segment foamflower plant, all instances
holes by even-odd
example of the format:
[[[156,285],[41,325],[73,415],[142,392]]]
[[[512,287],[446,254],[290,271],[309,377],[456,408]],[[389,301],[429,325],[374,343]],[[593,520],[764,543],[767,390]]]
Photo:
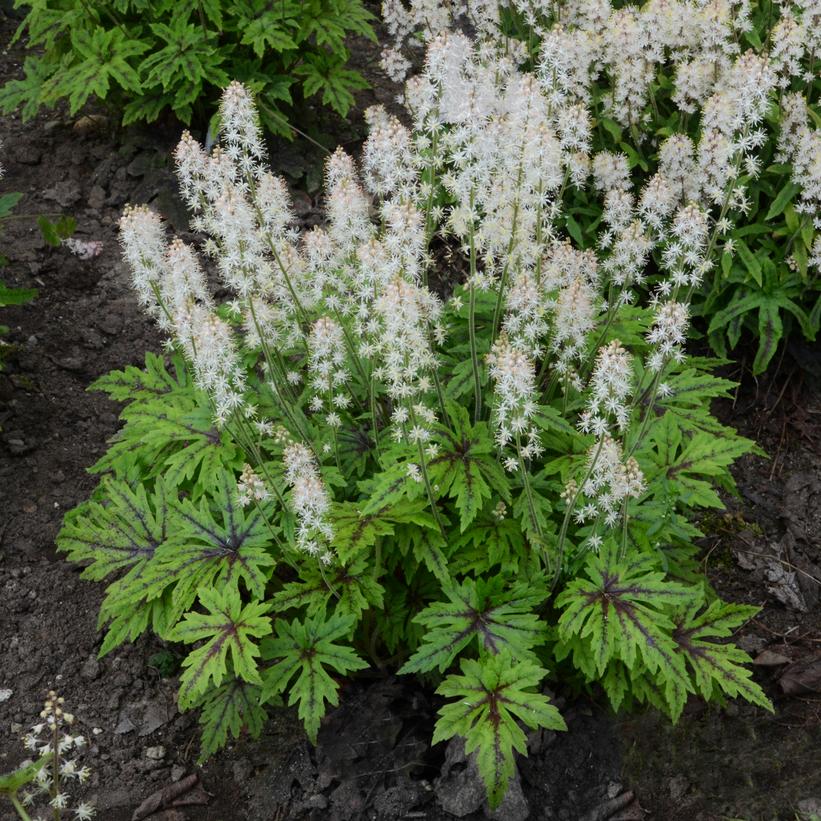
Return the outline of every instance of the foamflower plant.
[[[501,802],[530,728],[566,726],[544,689],[549,679],[571,688],[601,687],[614,708],[647,702],[677,719],[691,695],[717,701],[738,697],[772,709],[746,665],[750,658],[727,640],[757,609],[717,599],[697,563],[698,510],[723,506],[718,490],[733,491],[729,465],[755,446],[712,417],[709,403],[733,386],[712,374],[717,362],[687,354],[690,296],[715,262],[721,227],[713,207],[715,174],[692,179],[692,146],[672,136],[657,176],[636,192],[624,154],[587,155],[584,117],[567,130],[541,81],[505,57],[450,32],[430,43],[423,72],[408,84],[410,128],[378,107],[367,112],[371,130],[359,163],[339,149],[326,161],[325,224],[299,232],[286,185],[267,168],[253,97],[237,83],[222,96],[220,143],[209,153],[186,133],[174,155],[197,246],[169,237],[160,216],[143,206],[128,207],[120,222],[122,245],[141,301],[169,338],[166,354],[101,378],[95,386],[127,404],[110,450],[92,469],[102,477],[94,497],[67,516],[58,544],[90,579],[109,581],[100,616],[104,653],[148,630],[187,647],[180,677],[179,708],[201,710],[203,759],[243,732],[259,734],[268,708],[283,699],[295,707],[314,743],[327,708],[338,703],[342,677],[368,667],[423,676],[442,697],[433,742],[460,736],[476,759],[493,807]],[[602,203],[595,246],[583,247],[565,232],[565,199],[578,187]],[[763,106],[758,73],[732,119],[730,164],[753,148],[737,137],[756,122]],[[214,272],[228,298],[218,303],[205,270]]]

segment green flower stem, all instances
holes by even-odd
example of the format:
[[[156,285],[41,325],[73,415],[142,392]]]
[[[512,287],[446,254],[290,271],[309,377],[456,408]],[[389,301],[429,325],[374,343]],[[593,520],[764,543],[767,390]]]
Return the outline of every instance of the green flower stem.
[[[365,372],[355,346],[355,342],[351,337],[348,329],[338,309],[334,307],[334,312],[342,330],[345,339],[348,345],[349,351],[355,367],[360,378],[364,384],[367,384],[368,378]]]
[[[278,373],[268,345],[261,331],[253,306],[253,301],[249,296],[248,303],[250,312],[258,335],[260,339],[264,356],[269,369],[272,373],[272,378],[268,381],[273,387],[280,404],[283,413],[306,443],[310,443],[310,437],[303,425],[302,412],[292,395],[283,395],[282,386],[287,386],[287,380],[285,372]]]
[[[536,530],[537,535],[540,542],[539,548],[547,555],[545,550],[544,535],[538,520],[534,498],[530,479],[522,453],[519,435],[517,434],[515,438],[518,463],[521,474],[529,512],[530,518]]]
[[[12,793],[8,796],[21,821],[31,821],[31,818],[19,800],[16,793]]]
[[[423,446],[421,441],[417,441],[416,443],[420,461],[420,469],[432,512],[437,525],[443,538],[446,539],[447,537],[443,522],[435,500],[427,469],[427,462]],[[417,427],[417,419],[412,407],[409,407],[410,417],[413,426]]]
[[[474,383],[474,424],[481,420],[482,408],[482,400],[480,370],[477,348],[475,315],[476,307],[476,287],[477,265],[475,241],[475,226],[471,218],[469,237],[469,246],[470,250],[469,257],[470,268],[469,275],[469,313],[468,324],[470,348]],[[475,192],[471,192],[470,203],[471,213],[473,213]]]
[[[592,474],[602,450],[605,437],[601,437],[590,464],[584,477],[577,487],[575,492],[567,507],[560,531],[557,547],[558,557],[558,561],[557,570],[553,580],[552,587],[555,588],[562,571],[564,562],[564,547],[570,520],[574,511],[577,502],[582,492],[584,486]]]
[[[369,382],[369,393],[372,428],[377,455],[378,460],[381,456],[381,451],[379,435],[379,430],[377,410],[375,378],[372,372]]]

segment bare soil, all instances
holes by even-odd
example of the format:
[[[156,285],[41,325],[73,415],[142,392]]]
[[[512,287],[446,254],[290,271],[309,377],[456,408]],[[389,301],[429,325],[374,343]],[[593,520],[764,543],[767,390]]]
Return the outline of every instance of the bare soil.
[[[178,232],[188,228],[167,158],[180,133],[177,125],[120,131],[102,111],[70,119],[60,110],[24,124],[15,116],[0,122],[5,172],[2,191],[24,191],[17,215],[70,214],[77,218],[77,238],[103,241],[103,252],[90,262],[45,245],[32,218],[7,222],[0,249],[12,261],[1,277],[10,285],[40,289],[35,303],[2,311],[14,347],[0,381],[0,686],[13,692],[0,706],[0,770],[8,770],[24,757],[18,736],[33,722],[47,689],[60,689],[92,742],[89,762],[95,771],[87,792],[105,821],[126,821],[151,793],[196,775],[198,783],[180,796],[195,803],[158,810],[150,819],[213,821],[296,819],[486,818],[459,745],[430,749],[429,742],[436,705],[431,694],[411,681],[364,677],[344,689],[341,707],[325,721],[317,748],[310,747],[292,711],[275,710],[260,742],[241,739],[202,768],[196,767],[196,717],[175,710],[176,680],[162,676],[169,649],[147,637],[100,660],[96,615],[102,591],[54,553],[54,540],[64,512],[86,498],[96,482],[87,472],[117,428],[117,405],[85,389],[99,374],[142,361],[145,350],[159,350],[161,341],[138,307],[119,253],[115,225],[125,202],[154,202]],[[777,704],[775,716],[741,704],[709,708],[695,701],[675,727],[653,713],[613,716],[598,699],[556,692],[570,732],[534,735],[511,798],[497,818],[596,821],[607,819],[807,819],[821,808],[821,412],[817,350],[798,345],[760,385],[738,369],[730,375],[743,381],[735,402],[717,407],[723,420],[760,442],[771,458],[747,457],[735,468],[741,496],[729,500],[729,511],[706,519],[703,562],[714,585],[724,597],[764,607],[736,639],[760,661],[755,674]],[[279,144],[273,162],[298,185],[297,202],[306,223],[318,218],[313,197],[316,156],[297,145]],[[21,48],[16,46],[0,54],[0,81],[20,74]],[[363,103],[391,100],[395,90],[382,81]],[[352,145],[362,131],[357,118],[336,136]],[[7,43],[15,25],[0,15],[0,43]],[[363,67],[375,62],[375,51],[364,47],[356,57]],[[1,807],[0,820],[14,818]]]

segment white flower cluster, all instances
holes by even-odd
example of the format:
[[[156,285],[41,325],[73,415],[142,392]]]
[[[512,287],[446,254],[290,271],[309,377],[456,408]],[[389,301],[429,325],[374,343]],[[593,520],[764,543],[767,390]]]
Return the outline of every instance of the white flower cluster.
[[[618,522],[623,504],[630,498],[639,498],[645,487],[643,474],[635,458],[629,457],[625,461],[621,446],[617,440],[607,435],[589,451],[588,458],[589,477],[580,490],[589,501],[576,509],[574,516],[578,523],[603,517],[605,527],[612,527]]]
[[[253,504],[267,501],[271,495],[264,481],[253,469],[251,465],[245,463],[243,470],[237,483],[238,499],[239,505],[244,508]]]
[[[332,560],[331,545],[333,530],[329,522],[329,517],[331,502],[330,495],[320,475],[315,457],[309,448],[302,443],[290,442],[283,449],[283,459],[285,470],[285,481],[291,489],[291,505],[297,520],[297,548],[327,564]]]
[[[32,821],[63,818],[63,811],[70,811],[75,821],[89,821],[97,814],[93,804],[83,801],[73,804],[69,791],[73,785],[85,785],[91,776],[91,770],[80,762],[80,758],[87,745],[85,736],[72,734],[71,729],[75,722],[73,715],[64,709],[64,699],[54,691],[49,691],[40,719],[23,738],[24,749],[40,758],[49,756],[53,759],[38,770],[33,785],[21,795],[23,805],[28,808],[30,814],[38,807],[43,808],[43,814],[32,816]]]
[[[338,410],[347,408],[350,403],[349,395],[342,390],[351,378],[346,363],[346,354],[343,328],[339,323],[328,317],[320,317],[312,326],[308,339],[308,347],[310,358],[308,368],[314,393],[310,408],[315,413],[326,411],[325,421],[328,426],[335,429],[342,425]]]
[[[365,350],[371,356],[376,356],[382,363],[374,372],[375,377],[386,384],[388,394],[394,402],[393,418],[395,439],[401,440],[406,436],[413,443],[429,441],[436,416],[424,399],[433,387],[432,377],[437,363],[431,342],[437,336],[442,308],[441,301],[427,289],[398,277],[389,283],[374,303],[375,325],[372,342]]]
[[[584,433],[592,433],[600,438],[608,434],[613,423],[619,431],[623,431],[628,427],[630,410],[627,401],[634,387],[633,360],[631,356],[618,340],[613,340],[608,345],[601,348],[598,352],[590,384],[590,397],[587,407],[580,416],[579,427]]]
[[[501,450],[514,443],[518,454],[526,460],[537,458],[543,451],[538,432],[533,420],[537,407],[536,377],[534,363],[521,351],[513,347],[503,333],[496,341],[487,358],[490,378],[495,381],[497,402],[494,409],[494,418],[496,430],[496,442]],[[504,466],[513,473],[520,468],[518,458],[508,457]]]
[[[796,212],[812,217],[815,229],[821,232],[821,130],[809,126],[810,115],[805,97],[797,92],[782,96],[781,124],[778,143],[779,161],[789,163],[792,167],[792,179],[801,189],[800,201],[795,205]]]

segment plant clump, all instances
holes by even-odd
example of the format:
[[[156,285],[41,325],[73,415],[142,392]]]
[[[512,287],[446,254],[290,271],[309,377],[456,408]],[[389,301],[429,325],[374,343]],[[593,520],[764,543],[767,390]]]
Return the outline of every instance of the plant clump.
[[[502,800],[527,728],[562,729],[565,722],[541,689],[549,677],[572,687],[600,687],[614,708],[648,703],[677,720],[691,695],[717,701],[737,697],[773,709],[747,667],[748,656],[728,641],[757,608],[720,601],[697,565],[698,511],[723,507],[719,491],[734,491],[730,464],[756,447],[710,414],[710,403],[733,386],[713,373],[720,361],[687,353],[694,296],[731,252],[764,138],[759,136],[781,86],[778,59],[762,49],[717,49],[709,78],[676,102],[683,122],[698,122],[698,139],[672,127],[656,143],[624,141],[644,124],[643,106],[657,81],[651,69],[682,31],[659,28],[651,47],[635,45],[651,5],[567,19],[568,28],[531,26],[543,56],[528,70],[528,42],[505,48],[449,30],[430,38],[423,68],[405,87],[410,127],[378,107],[367,112],[371,131],[359,165],[340,148],[326,161],[326,224],[299,232],[286,185],[265,165],[258,114],[249,88],[234,82],[223,94],[219,143],[210,153],[186,133],[174,156],[199,247],[168,237],[160,216],[143,206],[129,207],[121,221],[122,244],[142,303],[169,337],[167,355],[104,377],[95,385],[126,404],[121,431],[93,469],[102,478],[93,498],[68,515],[58,545],[95,580],[109,580],[100,615],[104,653],[148,630],[189,646],[181,678],[180,707],[200,709],[204,758],[244,731],[259,734],[269,705],[288,700],[315,741],[325,709],[339,700],[340,677],[372,665],[425,676],[443,697],[433,741],[462,736],[476,759],[493,807]],[[615,149],[594,149],[602,124],[590,115],[596,51],[581,48],[596,30],[619,68],[607,104],[622,140]],[[743,7],[715,21],[714,39],[735,35]],[[204,272],[209,265],[231,298],[218,303]],[[553,36],[570,38],[576,51],[550,47]]]

